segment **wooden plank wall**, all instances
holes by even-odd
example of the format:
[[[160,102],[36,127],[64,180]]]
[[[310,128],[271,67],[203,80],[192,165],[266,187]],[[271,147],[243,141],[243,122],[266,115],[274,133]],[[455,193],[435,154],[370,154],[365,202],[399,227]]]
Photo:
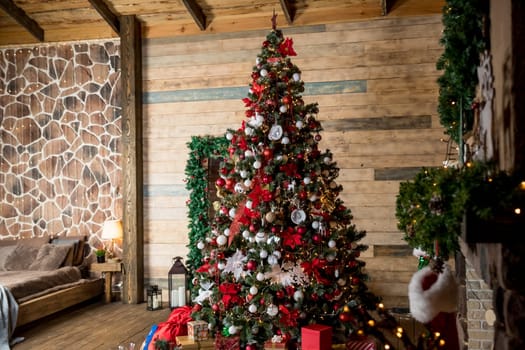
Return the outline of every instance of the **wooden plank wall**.
[[[318,102],[320,109],[319,118],[323,126],[321,147],[331,149],[340,169],[339,182],[345,187],[341,197],[352,210],[356,226],[367,231],[365,242],[371,246],[364,256],[371,276],[370,287],[393,306],[406,306],[407,284],[417,265],[396,226],[395,203],[400,181],[410,178],[420,167],[442,165],[446,149],[436,110],[438,89],[435,63],[442,51],[439,41],[442,28],[440,15],[419,17],[378,19],[372,21],[288,28],[284,30],[285,36],[293,38],[297,56],[291,59],[301,70],[307,88],[303,96],[307,103]],[[187,233],[186,202],[188,194],[185,189],[184,170],[188,155],[187,143],[192,135],[223,135],[227,128],[238,128],[244,116],[244,106],[241,99],[246,96],[252,68],[267,31],[251,31],[242,33],[151,39],[144,43],[144,104],[145,258],[146,282],[163,283],[173,256],[186,256]]]

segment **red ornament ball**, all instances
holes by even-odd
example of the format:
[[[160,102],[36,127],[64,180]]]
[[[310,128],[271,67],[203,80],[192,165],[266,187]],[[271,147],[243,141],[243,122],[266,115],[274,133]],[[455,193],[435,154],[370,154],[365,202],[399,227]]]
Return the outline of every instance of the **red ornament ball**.
[[[211,307],[214,312],[218,312],[220,309],[219,305],[217,304],[213,304],[212,307]]]
[[[312,241],[317,244],[321,243],[322,239],[320,235],[316,234],[312,236]]]
[[[359,277],[354,276],[354,277],[351,278],[351,283],[354,285],[356,285],[360,283],[360,281]]]
[[[305,233],[306,233],[306,228],[303,226],[298,226],[296,230],[298,234],[302,234],[301,235]]]
[[[256,350],[257,348],[255,345],[251,344],[247,344],[245,348],[247,350]]]
[[[291,97],[287,95],[282,98],[282,102],[285,104],[290,104],[292,101]]]
[[[268,159],[272,157],[273,155],[273,151],[271,149],[267,148],[265,149],[264,149],[263,153],[264,157]]]
[[[352,317],[350,313],[346,312],[343,312],[339,314],[339,318],[341,322],[345,322],[346,323],[351,321]]]
[[[314,138],[316,142],[320,142],[322,138],[323,137],[319,134],[316,134]]]
[[[222,178],[218,178],[216,181],[216,185],[220,187],[223,187],[225,185],[226,181]]]
[[[271,175],[266,174],[262,176],[262,181],[264,184],[268,184],[272,182],[272,178]]]
[[[225,258],[224,252],[218,252],[217,255],[217,259],[221,260]]]
[[[276,293],[276,297],[279,299],[285,298],[284,297],[285,295],[283,291],[282,290],[278,290]]]
[[[252,271],[256,270],[257,266],[257,262],[253,260],[249,260],[246,264],[247,269],[251,271]]]

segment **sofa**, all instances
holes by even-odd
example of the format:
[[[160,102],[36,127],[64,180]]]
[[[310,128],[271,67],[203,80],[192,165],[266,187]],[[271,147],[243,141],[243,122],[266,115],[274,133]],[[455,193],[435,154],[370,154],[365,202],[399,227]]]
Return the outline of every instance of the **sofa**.
[[[18,315],[16,326],[23,325],[103,294],[104,282],[100,277],[92,278],[89,271],[91,250],[86,237],[55,237],[43,236],[26,239],[8,239],[0,240],[0,286],[8,290],[18,305]]]

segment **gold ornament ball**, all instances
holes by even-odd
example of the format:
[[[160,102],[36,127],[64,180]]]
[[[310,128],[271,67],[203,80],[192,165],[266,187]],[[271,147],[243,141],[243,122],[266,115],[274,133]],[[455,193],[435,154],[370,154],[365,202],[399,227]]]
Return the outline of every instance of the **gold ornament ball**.
[[[267,222],[271,223],[275,221],[276,217],[276,216],[274,212],[268,212],[267,214],[266,212],[265,218]]]

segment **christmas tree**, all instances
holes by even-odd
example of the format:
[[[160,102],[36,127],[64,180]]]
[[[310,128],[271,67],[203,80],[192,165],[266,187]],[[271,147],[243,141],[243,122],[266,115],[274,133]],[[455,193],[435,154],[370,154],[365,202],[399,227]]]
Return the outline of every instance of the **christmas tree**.
[[[364,262],[357,258],[367,247],[359,242],[366,234],[353,226],[351,212],[338,197],[343,187],[336,182],[339,170],[331,152],[318,149],[322,128],[317,118],[318,104],[305,104],[300,93],[305,92],[300,69],[292,63],[290,57],[296,55],[292,40],[276,29],[274,16],[273,30],[267,35],[253,69],[249,92],[244,100],[246,118],[238,130],[228,130],[225,136],[229,143],[227,157],[221,164],[216,185],[220,203],[216,203],[216,212],[209,235],[197,244],[204,258],[201,266],[196,269],[194,282],[197,286],[193,318],[207,321],[213,334],[240,337],[241,348],[250,349],[261,348],[265,341],[278,335],[283,341],[300,339],[302,326],[313,323],[329,324],[346,336],[374,335],[381,341],[387,343],[370,313],[381,316],[381,322],[391,328],[397,327],[387,316],[377,297],[367,289]]]

